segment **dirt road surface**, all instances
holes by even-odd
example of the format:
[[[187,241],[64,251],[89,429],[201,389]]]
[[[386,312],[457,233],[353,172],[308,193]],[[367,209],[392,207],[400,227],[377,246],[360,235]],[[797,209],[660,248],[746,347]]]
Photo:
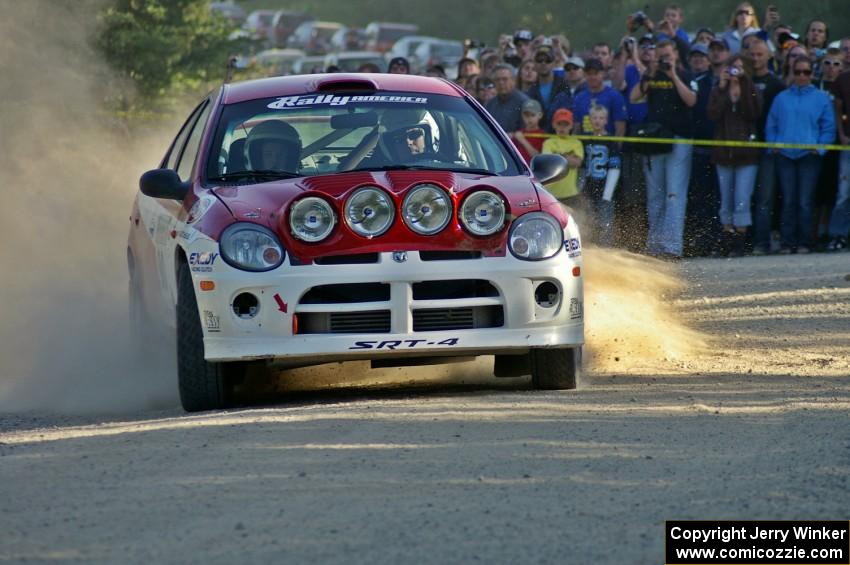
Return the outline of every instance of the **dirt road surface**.
[[[176,408],[115,416],[0,415],[0,562],[411,563],[662,563],[664,519],[850,519],[850,261],[847,254],[690,261],[679,265],[689,287],[677,304],[690,324],[710,337],[708,349],[686,358],[631,365],[627,359],[597,359],[605,369],[590,370],[578,392],[534,392],[525,381],[507,383],[481,377],[452,388],[435,380],[423,388],[405,386],[355,391],[323,391],[256,408],[187,416]]]

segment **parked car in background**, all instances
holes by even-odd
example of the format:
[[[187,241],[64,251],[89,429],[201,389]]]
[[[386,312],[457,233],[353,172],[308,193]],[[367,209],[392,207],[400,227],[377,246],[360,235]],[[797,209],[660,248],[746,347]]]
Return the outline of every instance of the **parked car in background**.
[[[269,49],[256,54],[255,61],[258,66],[266,70],[266,76],[280,76],[294,74],[294,69],[296,62],[305,56],[303,51],[295,49]]]
[[[281,48],[286,47],[289,38],[298,26],[307,21],[311,21],[315,19],[314,17],[302,12],[280,10],[275,13],[271,27],[269,41],[271,47],[276,47]]]
[[[246,20],[246,15],[242,7],[232,2],[213,2],[208,6],[212,12],[220,14],[226,18],[235,26],[241,25]]]
[[[359,51],[365,49],[366,39],[365,30],[358,28],[343,27],[334,34],[331,39],[331,51]]]
[[[378,22],[373,22],[368,24],[365,31],[367,37],[366,48],[369,50],[384,53],[390,50],[395,42],[402,37],[409,35],[416,35],[418,31],[418,26],[413,24]]]
[[[314,55],[312,56],[305,56],[295,62],[293,68],[293,74],[312,74],[325,72],[325,67],[324,63],[325,59],[325,55]]]
[[[417,47],[424,41],[438,39],[430,36],[410,35],[412,36],[405,36],[397,40],[386,54],[385,56],[387,60],[397,57],[403,57],[409,59],[413,56]]]
[[[252,38],[267,41],[270,39],[270,33],[275,14],[274,10],[255,10],[249,14],[242,26],[242,28],[250,33]]]
[[[334,22],[314,21],[310,21],[300,24],[292,34],[287,41],[288,48],[302,49],[308,54],[325,54],[331,51],[331,39],[337,31],[344,27],[342,24]]]
[[[351,51],[347,52],[332,53],[325,56],[324,65],[326,69],[333,65],[337,66],[342,72],[356,72],[362,64],[371,63],[377,66],[380,72],[386,71],[386,62],[382,53],[371,51]]]
[[[453,78],[457,76],[457,66],[464,53],[463,43],[461,41],[438,39],[432,39],[421,43],[415,50],[413,58],[420,67],[418,72],[423,72],[429,67],[433,65],[439,65],[444,68],[449,78]]]

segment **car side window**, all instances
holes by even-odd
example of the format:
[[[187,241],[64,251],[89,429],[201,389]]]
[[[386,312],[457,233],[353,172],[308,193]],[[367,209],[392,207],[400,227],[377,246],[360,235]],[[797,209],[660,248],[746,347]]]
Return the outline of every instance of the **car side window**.
[[[180,155],[186,139],[190,134],[200,112],[206,101],[198,105],[193,111],[183,125],[175,139],[164,162],[163,168],[175,170],[177,161]]]
[[[184,181],[188,180],[197,156],[202,135],[213,104],[208,103],[204,108],[194,126],[182,152],[176,169],[179,177]]]

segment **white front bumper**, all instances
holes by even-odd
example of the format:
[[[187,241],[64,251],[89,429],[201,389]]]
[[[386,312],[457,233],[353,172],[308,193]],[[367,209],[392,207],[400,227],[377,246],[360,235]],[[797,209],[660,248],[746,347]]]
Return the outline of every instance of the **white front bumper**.
[[[511,256],[465,260],[421,261],[418,252],[408,252],[406,262],[395,262],[392,253],[381,253],[378,263],[364,264],[291,266],[288,262],[270,273],[249,273],[232,268],[223,263],[193,273],[204,336],[205,358],[210,361],[273,359],[290,364],[306,364],[381,357],[491,354],[508,351],[519,353],[532,347],[565,347],[582,345],[584,341],[582,275],[572,272],[582,265],[580,253],[562,249],[553,259],[536,262],[523,261]],[[345,334],[333,333],[293,334],[293,314],[307,315],[317,312],[353,312],[390,310],[389,332]],[[419,309],[483,307],[501,306],[503,314],[502,327],[435,331],[414,331],[413,311]],[[389,300],[385,302],[334,304],[298,304],[311,287],[322,285],[367,283],[389,284]],[[466,279],[485,280],[498,290],[499,297],[428,300],[414,300],[412,284],[423,281],[452,281]],[[256,316],[250,319],[239,318],[232,309],[233,299],[244,291],[253,294],[260,300]],[[534,299],[534,287],[544,281],[553,282],[561,291],[558,305],[543,308]],[[213,281],[216,290],[201,291],[200,281]],[[198,251],[218,252],[217,245],[209,241],[209,247]]]

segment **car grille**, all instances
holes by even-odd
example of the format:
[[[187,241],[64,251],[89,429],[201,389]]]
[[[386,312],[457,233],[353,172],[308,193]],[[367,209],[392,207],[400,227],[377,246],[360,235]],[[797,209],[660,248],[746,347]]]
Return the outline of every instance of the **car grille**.
[[[309,313],[299,314],[299,334],[308,334],[389,333],[391,326],[391,315],[390,310],[379,310],[375,311],[320,313]]]
[[[504,323],[503,306],[481,306],[477,307],[432,309],[413,310],[413,332],[459,330],[501,327]]]

